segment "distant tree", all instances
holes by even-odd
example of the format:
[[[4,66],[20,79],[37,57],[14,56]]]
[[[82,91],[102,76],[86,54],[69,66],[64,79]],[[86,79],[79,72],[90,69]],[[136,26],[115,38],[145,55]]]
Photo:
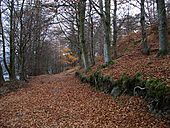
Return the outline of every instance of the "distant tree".
[[[158,0],[156,1],[157,3],[158,16],[159,22],[159,51],[158,56],[161,55],[165,55],[169,53],[170,52],[170,48],[167,37],[167,24],[166,11],[165,4],[165,0]]]
[[[19,31],[20,29],[19,36],[19,68],[20,78],[21,80],[25,80],[26,78],[25,63],[25,58],[26,60],[25,56],[25,52],[26,50],[25,51],[26,46],[25,48],[26,44],[26,41],[24,41],[24,36],[23,31],[24,33],[23,29],[24,30],[23,18],[24,12],[24,8],[25,0],[22,0],[21,7],[19,11],[19,19],[20,27]]]
[[[141,21],[140,19],[141,25],[142,38],[143,50],[144,55],[145,54],[149,54],[149,49],[147,41],[146,25],[145,24],[145,5],[144,7],[145,0],[141,0]]]
[[[89,0],[89,4],[88,15],[88,36],[90,44],[90,50],[89,48],[90,57],[90,61],[91,65],[95,65],[95,56],[94,53],[95,55],[94,50],[94,29],[93,14],[93,10],[92,12],[93,7],[91,6],[93,6],[91,0]]]
[[[118,32],[117,25],[117,0],[114,0],[114,6],[113,19],[113,55],[115,59],[117,56],[117,32],[118,34],[117,30]]]
[[[156,14],[157,15],[156,11],[157,13],[155,0],[145,0],[145,4],[146,2],[145,6],[146,4],[145,9],[146,12],[145,13],[146,19],[148,19],[148,22],[151,26],[155,24],[157,20]]]
[[[14,79],[16,79],[15,74],[15,42],[14,44],[15,38],[14,40],[15,36],[15,26],[16,28],[15,24],[14,15],[14,9],[15,11],[14,7],[15,3],[14,5],[14,0],[11,0],[9,5],[10,15],[10,30],[9,34],[10,38],[9,36],[10,50],[10,66],[9,64],[10,69],[9,76],[11,80]]]
[[[80,0],[78,4],[78,8],[79,12],[78,11],[79,17],[79,39],[81,51],[81,55],[83,63],[84,68],[87,69],[89,66],[88,57],[86,45],[85,40],[85,18],[86,4],[86,0]]]
[[[6,47],[5,43],[6,45],[5,40],[5,36],[3,23],[2,12],[3,11],[2,8],[2,0],[0,0],[0,28],[1,30],[0,31],[2,40],[3,54],[3,62],[6,69],[9,74],[10,72],[6,59]]]
[[[103,26],[104,32],[104,49],[103,47],[104,53],[104,63],[106,63],[110,61],[111,59],[111,18],[110,14],[111,8],[111,1],[109,0],[105,0],[104,3],[105,1],[105,6],[104,5],[103,7],[103,2],[102,0],[99,0],[100,12],[100,14]],[[104,6],[105,7],[105,11],[104,8]]]

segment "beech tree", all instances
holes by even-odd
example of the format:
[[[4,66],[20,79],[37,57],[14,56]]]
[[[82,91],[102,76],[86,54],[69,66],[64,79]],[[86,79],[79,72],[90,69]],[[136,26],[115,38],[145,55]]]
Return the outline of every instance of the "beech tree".
[[[141,25],[142,38],[143,50],[144,55],[145,54],[149,54],[149,49],[147,41],[146,25],[145,24],[145,5],[144,7],[145,0],[141,0],[141,4],[140,2],[141,6],[141,21],[140,19]]]
[[[79,14],[78,12],[79,16],[79,39],[81,50],[81,55],[83,63],[84,68],[87,69],[89,66],[88,57],[87,50],[85,42],[85,32],[84,34],[85,30],[85,25],[84,27],[85,23],[85,18],[86,4],[86,0],[80,0],[78,4],[78,8]]]
[[[14,0],[11,0],[9,5],[10,15],[10,30],[9,34],[10,38],[9,36],[10,50],[10,64],[9,66],[10,70],[9,75],[10,79],[15,79],[15,46],[14,41],[15,41],[14,37],[15,35],[15,29],[16,25],[15,27],[14,12]]]
[[[113,55],[115,59],[117,56],[117,32],[118,34],[117,30],[118,32],[117,27],[117,0],[114,0],[114,5],[113,18]]]
[[[105,11],[104,9],[103,2],[102,0],[99,0],[100,10],[100,14],[103,25],[104,33],[104,48],[103,46],[104,52],[103,51],[104,55],[104,63],[108,63],[111,59],[111,46],[110,48],[111,42],[111,21],[110,12],[111,6],[111,2],[110,0],[106,0],[104,1],[105,3]]]
[[[89,48],[90,56],[90,61],[91,65],[95,65],[95,57],[94,53],[95,55],[94,50],[94,45],[95,47],[94,42],[94,29],[93,14],[93,10],[91,9],[93,9],[91,0],[87,1],[89,2],[88,9],[89,7],[88,12],[88,37],[90,44],[90,50]]]
[[[19,39],[20,37],[19,42],[19,68],[20,78],[21,80],[25,80],[26,79],[26,75],[25,72],[26,74],[25,69],[25,58],[26,60],[24,53],[25,55],[25,50],[26,44],[25,42],[27,41],[24,41],[24,36],[23,31],[24,33],[23,28],[24,30],[23,21],[24,7],[25,0],[23,0],[21,4],[21,7],[19,11],[19,19],[20,27],[19,31],[20,29],[19,35]]]
[[[159,22],[159,31],[158,29],[159,33],[159,51],[158,56],[160,55],[164,55],[169,53],[170,52],[170,48],[167,37],[167,26],[166,11],[165,4],[165,0],[158,0],[156,1],[157,3],[158,16]]]
[[[2,30],[0,30],[2,42],[2,46],[3,52],[2,50],[3,58],[3,62],[5,67],[7,71],[7,73],[11,73],[10,72],[6,59],[6,47],[5,43],[6,45],[5,41],[4,28],[3,24],[2,11],[3,11],[2,8],[2,0],[0,0],[0,29]]]

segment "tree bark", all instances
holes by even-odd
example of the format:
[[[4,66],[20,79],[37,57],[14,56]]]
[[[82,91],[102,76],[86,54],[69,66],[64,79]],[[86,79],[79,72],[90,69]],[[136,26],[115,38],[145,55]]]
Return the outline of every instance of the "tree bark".
[[[85,28],[84,23],[85,25],[85,16],[86,4],[86,0],[80,0],[78,4],[79,12],[79,37],[81,49],[81,55],[83,63],[84,68],[87,69],[89,66],[88,57],[87,50],[85,42],[85,34],[84,32]]]
[[[114,7],[113,20],[113,54],[114,58],[117,58],[117,0],[114,0]]]
[[[143,51],[144,54],[149,54],[149,49],[147,41],[146,25],[145,24],[145,5],[144,7],[145,0],[141,0],[141,27],[142,37]]]
[[[104,63],[108,63],[111,59],[111,54],[110,56],[111,50],[110,46],[111,44],[111,26],[110,19],[111,21],[110,16],[110,8],[111,4],[110,0],[105,0],[105,11],[104,13],[103,6],[103,1],[101,0],[99,1],[100,7],[100,11],[101,19],[103,24],[104,34]]]
[[[20,11],[20,38],[19,53],[19,64],[20,70],[19,68],[20,72],[20,80],[25,80],[26,79],[25,72],[25,54],[24,56],[25,52],[25,46],[23,38],[23,19],[22,21],[23,17],[23,9],[25,0],[23,0],[22,3],[22,5]]]
[[[9,75],[10,73],[10,72],[9,68],[7,64],[6,57],[6,49],[4,48],[6,48],[5,44],[5,40],[4,31],[3,25],[2,21],[3,23],[2,18],[2,10],[1,6],[2,8],[1,4],[2,0],[0,0],[0,25],[1,31],[0,29],[1,33],[2,40],[3,52],[3,62],[6,69]]]
[[[11,0],[11,1],[10,5],[11,3],[10,9],[10,71],[9,75],[10,79],[11,80],[15,79],[15,56],[14,41],[14,0]]]
[[[158,12],[159,26],[159,51],[158,55],[164,55],[169,53],[170,52],[170,48],[168,43],[167,34],[167,26],[166,11],[165,4],[165,0],[157,0],[157,8]]]
[[[93,23],[92,10],[92,5],[91,0],[89,0],[89,21],[90,35],[90,56],[91,64],[94,65],[95,65],[95,59],[94,46],[94,33],[93,35],[94,30],[93,26],[94,24]]]

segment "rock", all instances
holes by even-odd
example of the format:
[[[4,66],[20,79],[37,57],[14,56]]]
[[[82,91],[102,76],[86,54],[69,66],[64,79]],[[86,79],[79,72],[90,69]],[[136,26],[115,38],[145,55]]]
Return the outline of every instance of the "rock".
[[[114,97],[116,97],[120,95],[121,93],[121,89],[118,87],[113,87],[112,92],[111,90],[111,95]]]

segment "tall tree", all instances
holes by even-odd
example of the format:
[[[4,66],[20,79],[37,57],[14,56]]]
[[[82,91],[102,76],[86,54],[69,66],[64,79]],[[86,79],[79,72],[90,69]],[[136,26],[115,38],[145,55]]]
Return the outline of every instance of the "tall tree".
[[[115,59],[117,56],[117,0],[114,0],[114,6],[113,19],[113,55]]]
[[[147,41],[146,25],[145,24],[145,5],[144,7],[145,0],[141,0],[141,21],[140,19],[141,25],[142,38],[143,50],[144,55],[145,54],[149,54],[149,49]]]
[[[42,5],[41,0],[35,0],[35,5],[34,18],[35,18],[33,22],[34,22],[34,24],[36,31],[33,32],[33,43],[32,41],[33,48],[32,53],[33,51],[32,55],[33,53],[33,59],[34,59],[33,61],[34,65],[33,74],[36,75],[40,75],[41,69],[40,64],[41,66],[40,58],[41,52],[40,54],[41,45],[42,41],[41,41],[42,25],[43,24],[42,17]]]
[[[110,61],[111,59],[111,54],[110,56],[111,52],[111,47],[110,49],[111,41],[111,23],[110,19],[111,21],[110,13],[111,5],[111,1],[109,0],[105,0],[105,10],[103,10],[104,8],[103,4],[103,0],[99,0],[100,8],[100,14],[103,25],[104,33],[104,62],[106,63]]]
[[[10,11],[10,38],[9,36],[10,40],[9,38],[10,46],[10,71],[9,75],[10,79],[15,79],[15,52],[14,37],[14,30],[15,26],[14,23],[15,25],[14,18],[14,0],[11,0],[10,3],[10,9],[9,7]]]
[[[5,43],[6,45],[5,41],[5,37],[4,30],[3,22],[2,18],[3,20],[2,15],[2,10],[3,12],[2,7],[1,3],[2,5],[2,0],[0,0],[0,28],[1,30],[0,31],[2,40],[3,52],[3,62],[6,69],[9,74],[10,72],[9,67],[8,67],[6,59],[6,48]]]
[[[85,40],[85,32],[84,34],[85,30],[85,18],[86,4],[86,0],[80,0],[78,4],[79,16],[79,39],[81,50],[81,55],[83,63],[85,69],[87,69],[89,65],[88,58],[87,50]]]
[[[165,0],[158,0],[156,1],[157,3],[158,16],[159,22],[159,51],[158,55],[162,55],[167,54],[170,52],[170,47],[168,43],[167,36],[167,26],[166,11],[165,4]]]
[[[89,37],[90,45],[90,60],[92,65],[95,65],[95,57],[94,53],[95,55],[94,50],[94,26],[92,12],[93,14],[92,9],[92,4],[91,0],[89,0],[89,7],[88,16],[89,14],[88,21],[89,19],[88,24],[88,29],[89,27],[88,33],[90,34],[87,34],[91,37]]]
[[[24,57],[25,51],[25,44],[23,36],[24,36],[23,33],[23,29],[24,25],[23,27],[23,21],[24,7],[25,0],[22,0],[21,7],[19,14],[20,29],[18,30],[20,30],[19,35],[20,35],[19,44],[19,68],[20,72],[19,70],[20,75],[20,79],[23,80],[25,80],[25,55]]]

